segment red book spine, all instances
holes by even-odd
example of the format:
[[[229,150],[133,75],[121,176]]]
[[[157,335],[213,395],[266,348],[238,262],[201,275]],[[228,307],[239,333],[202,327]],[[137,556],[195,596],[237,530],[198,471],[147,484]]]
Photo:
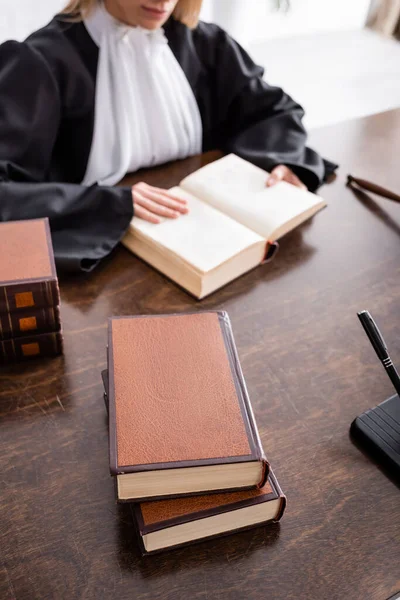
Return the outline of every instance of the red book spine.
[[[0,341],[18,337],[60,331],[61,326],[60,319],[60,312],[59,307],[49,308],[43,308],[17,311],[9,313],[0,314]]]
[[[49,279],[51,280],[25,282],[0,286],[0,313],[11,313],[17,311],[31,309],[35,308],[52,307],[56,306],[60,304],[60,299],[59,288],[57,279]]]
[[[0,364],[16,362],[37,358],[56,356],[62,353],[63,349],[63,340],[61,332],[56,332],[17,338],[8,340],[0,341]]]

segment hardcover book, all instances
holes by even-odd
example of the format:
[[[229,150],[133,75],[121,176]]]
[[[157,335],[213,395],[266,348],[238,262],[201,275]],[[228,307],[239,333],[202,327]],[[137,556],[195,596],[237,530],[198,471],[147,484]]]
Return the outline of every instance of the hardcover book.
[[[286,499],[272,470],[270,468],[268,480],[262,487],[251,490],[243,490],[236,492],[228,492],[138,503],[132,505],[143,554],[215,537],[225,535],[267,523],[280,521],[286,506]],[[107,412],[109,414],[108,391],[109,387],[108,370],[101,372],[104,389],[104,399]]]
[[[19,337],[7,340],[0,341],[0,364],[20,361],[35,358],[56,356],[62,353],[63,349],[63,341],[61,332],[53,332],[23,337]]]
[[[241,369],[228,316],[224,311],[191,314],[112,318],[109,322],[109,338],[108,349],[110,469],[117,481],[117,496],[120,501],[149,499],[264,486],[268,473],[268,465],[262,448]]]
[[[29,335],[60,331],[61,326],[60,319],[60,312],[59,307],[46,307],[43,308],[23,310],[0,314],[0,340],[4,340]]]
[[[176,196],[187,200],[189,213],[176,219],[165,219],[159,224],[152,224],[135,216],[122,242],[131,251],[167,276],[200,300],[204,297],[273,256],[277,246],[276,241],[311,217],[327,204],[322,198],[283,181],[270,188],[266,187],[268,173],[235,155],[231,154],[200,169],[183,180],[179,186],[170,190]]]
[[[207,495],[134,504],[133,510],[142,550],[145,554],[158,551],[236,532],[280,520],[285,509],[286,499],[273,472],[270,470],[268,481],[260,489]]]
[[[59,302],[59,290],[48,219],[40,219],[0,223],[0,256],[4,257],[0,262],[0,313],[10,313],[15,311],[52,306],[57,306]]]

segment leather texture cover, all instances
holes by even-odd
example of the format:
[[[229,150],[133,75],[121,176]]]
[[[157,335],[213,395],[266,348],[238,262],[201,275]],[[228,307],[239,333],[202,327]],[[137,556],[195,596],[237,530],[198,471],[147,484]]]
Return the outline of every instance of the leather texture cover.
[[[60,331],[61,326],[60,319],[60,312],[59,307],[48,307],[38,309],[24,310],[0,314],[0,341],[17,337]]]
[[[263,453],[236,350],[228,315],[224,312],[203,312],[191,314],[112,318],[109,323],[108,359],[109,363],[110,467],[112,474],[238,462],[263,461],[265,474],[259,484],[264,485],[268,472],[268,464]]]
[[[202,519],[280,498],[281,502],[279,511],[276,517],[272,522],[278,522],[282,517],[286,507],[286,499],[272,470],[270,470],[268,481],[261,489],[218,494],[204,495],[193,497],[139,503],[132,506],[137,529],[140,537],[149,533],[197,520]],[[226,535],[259,526],[264,523],[259,523],[252,525],[234,529],[221,535]],[[218,534],[194,540],[189,543],[196,543],[208,539],[222,536]],[[141,542],[142,553],[147,553],[142,542]]]
[[[19,361],[52,356],[56,356],[62,353],[63,349],[63,340],[61,332],[56,333],[47,333],[23,337],[15,338],[8,340],[0,341],[0,364]]]
[[[48,219],[31,220],[0,223],[0,256],[7,258],[0,261],[0,313],[8,313],[17,310],[22,310],[47,306],[55,306],[59,304],[59,291]]]

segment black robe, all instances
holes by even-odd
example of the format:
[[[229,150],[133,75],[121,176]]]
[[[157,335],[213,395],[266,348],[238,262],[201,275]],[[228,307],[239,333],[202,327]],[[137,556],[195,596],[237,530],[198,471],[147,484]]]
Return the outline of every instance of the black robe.
[[[93,134],[98,49],[82,23],[71,23],[57,16],[50,24],[33,34],[23,43],[10,41],[0,45],[0,222],[49,216],[57,266],[65,270],[89,270],[111,251],[124,235],[133,214],[131,189],[80,185],[86,171]],[[303,109],[279,88],[270,86],[262,80],[263,69],[255,65],[246,52],[218,26],[202,23],[193,31],[171,18],[164,27],[171,48],[191,85],[200,110],[203,126],[203,151],[214,149],[235,153],[268,171],[280,163],[289,166],[311,190],[315,190],[335,167],[306,146],[306,133],[302,124]]]

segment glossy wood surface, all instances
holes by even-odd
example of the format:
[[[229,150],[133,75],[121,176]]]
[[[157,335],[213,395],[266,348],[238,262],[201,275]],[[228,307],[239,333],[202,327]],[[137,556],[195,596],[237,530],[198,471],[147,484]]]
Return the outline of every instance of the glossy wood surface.
[[[349,440],[349,425],[357,415],[392,395],[392,387],[359,325],[355,311],[369,308],[384,334],[395,363],[400,364],[400,204],[352,191],[345,186],[347,172],[400,191],[400,110],[314,131],[309,144],[342,165],[335,181],[320,190],[330,207],[281,241],[281,249],[273,263],[258,268],[200,303],[121,247],[91,275],[61,279],[65,355],[61,358],[11,367],[0,371],[1,530],[0,598],[23,600],[125,599],[150,600],[233,600],[269,598],[275,600],[383,600],[400,590],[400,492],[398,484]],[[108,467],[107,430],[100,372],[105,366],[107,316],[143,314],[216,308],[229,312],[263,444],[289,502],[282,523],[151,557],[139,556],[129,506],[117,507]],[[159,168],[132,178],[168,188],[214,155]]]

